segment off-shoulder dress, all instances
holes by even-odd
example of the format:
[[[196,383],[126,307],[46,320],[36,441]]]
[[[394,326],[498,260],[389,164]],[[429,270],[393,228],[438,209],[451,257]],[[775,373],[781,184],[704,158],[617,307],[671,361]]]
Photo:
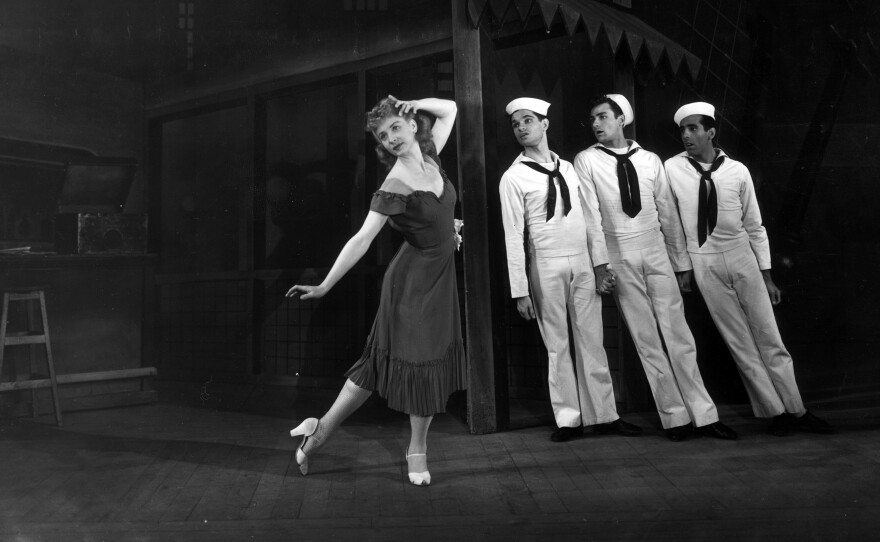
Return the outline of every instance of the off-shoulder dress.
[[[457,198],[453,185],[441,168],[444,189],[440,195],[429,191],[416,191],[405,195],[379,190],[373,194],[370,209],[388,216],[390,225],[404,236],[404,241],[389,265],[384,276],[378,311],[362,356],[346,374],[357,386],[379,392],[390,408],[409,414],[427,416],[445,411],[448,398],[453,392],[466,388],[466,362],[461,334],[460,312],[455,271],[454,209]]]

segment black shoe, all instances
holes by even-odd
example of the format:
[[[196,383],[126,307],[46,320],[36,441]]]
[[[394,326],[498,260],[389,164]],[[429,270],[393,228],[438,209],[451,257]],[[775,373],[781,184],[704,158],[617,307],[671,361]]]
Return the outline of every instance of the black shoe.
[[[551,434],[551,441],[556,442],[564,442],[583,434],[583,426],[578,426],[576,427],[561,427],[559,428]]]
[[[800,417],[791,416],[791,421],[796,428],[802,430],[822,434],[830,434],[835,433],[835,428],[831,425],[808,411],[807,411]]]
[[[787,412],[773,417],[767,431],[773,435],[779,437],[788,436],[791,432],[791,416]]]
[[[599,435],[617,434],[630,437],[633,436],[639,436],[642,434],[642,430],[639,426],[627,422],[621,419],[618,419],[612,422],[593,425],[593,431]]]
[[[712,437],[724,440],[735,440],[739,437],[736,432],[719,421],[707,425],[698,427],[696,430],[698,434]]]
[[[675,442],[679,442],[684,440],[688,437],[691,432],[691,424],[689,423],[684,425],[683,425],[666,429],[666,434],[669,439]]]

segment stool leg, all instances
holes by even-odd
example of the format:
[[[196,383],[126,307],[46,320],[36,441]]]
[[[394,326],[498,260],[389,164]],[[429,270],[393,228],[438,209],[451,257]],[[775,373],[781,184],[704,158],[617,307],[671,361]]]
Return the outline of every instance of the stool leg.
[[[56,422],[59,427],[62,426],[62,420],[53,358],[51,349],[51,345],[44,292],[40,290],[39,297],[41,311],[43,331],[45,336],[46,342],[45,342],[48,366],[54,405]]]
[[[3,298],[2,313],[2,317],[0,317],[0,375],[2,375],[2,371],[5,352],[8,314],[9,298],[8,294],[4,293]]]
[[[24,300],[26,313],[27,327],[27,333],[33,333],[38,331],[34,303],[32,300]],[[32,344],[27,346],[28,354],[28,371],[25,376],[26,379],[32,379],[35,372],[35,360],[37,357],[37,344]],[[37,388],[30,389],[32,418],[36,419],[38,416],[38,399]]]

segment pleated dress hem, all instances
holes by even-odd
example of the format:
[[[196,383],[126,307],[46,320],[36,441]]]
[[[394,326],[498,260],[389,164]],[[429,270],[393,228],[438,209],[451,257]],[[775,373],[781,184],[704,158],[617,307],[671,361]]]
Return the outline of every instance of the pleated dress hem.
[[[463,343],[454,340],[448,347],[444,356],[436,359],[419,361],[407,360],[391,356],[389,351],[368,343],[361,358],[349,369],[345,376],[360,387],[376,392],[386,400],[389,408],[412,415],[427,416],[445,412],[449,396],[454,392],[465,389],[466,376],[463,370],[465,364]]]

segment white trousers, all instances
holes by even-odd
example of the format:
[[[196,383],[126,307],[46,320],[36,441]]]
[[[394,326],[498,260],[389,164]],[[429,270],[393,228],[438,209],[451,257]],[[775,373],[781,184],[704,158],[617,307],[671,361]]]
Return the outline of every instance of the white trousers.
[[[573,427],[612,422],[618,418],[607,357],[603,344],[603,328],[601,312],[601,298],[596,291],[595,279],[589,254],[559,257],[540,257],[532,254],[530,266],[530,287],[540,331],[549,355],[548,378],[551,404],[558,427]],[[569,319],[575,351],[575,361],[570,352]]]
[[[776,322],[772,304],[755,256],[747,244],[732,250],[715,254],[691,254],[697,284],[717,327],[734,359],[747,391],[755,417],[773,417],[786,411],[795,414],[802,413],[805,409],[796,383],[792,358],[783,343]]]
[[[695,342],[685,319],[681,295],[662,238],[658,236],[658,242],[646,248],[609,253],[609,258],[618,278],[614,294],[619,308],[631,334],[644,369],[664,428],[680,426],[692,422],[698,427],[718,421],[717,410],[703,383],[697,363]],[[664,341],[668,354],[664,352]]]

